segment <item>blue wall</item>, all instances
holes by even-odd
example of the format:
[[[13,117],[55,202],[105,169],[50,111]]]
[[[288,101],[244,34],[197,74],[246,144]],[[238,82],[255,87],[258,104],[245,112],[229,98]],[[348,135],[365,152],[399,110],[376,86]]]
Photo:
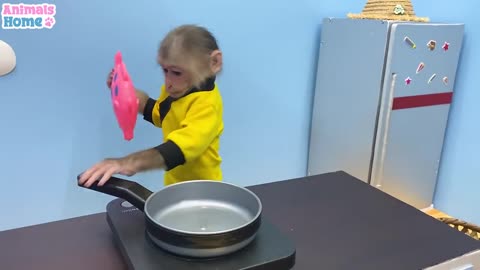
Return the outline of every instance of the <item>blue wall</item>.
[[[478,104],[480,97],[479,85],[480,41],[480,28],[478,28],[478,11],[480,7],[480,2],[475,0],[466,0],[460,1],[456,4],[444,0],[440,1],[436,0],[435,5],[419,4],[417,10],[425,14],[436,14],[435,18],[449,22],[460,21],[465,23],[465,35],[464,44],[454,90],[454,98],[447,131],[442,160],[440,165],[439,178],[434,203],[436,208],[446,212],[451,215],[480,225],[480,212],[477,208],[480,204],[480,177],[479,173],[480,165],[479,155],[480,151],[480,127],[479,122],[480,108]],[[429,1],[415,1],[419,2],[431,2]]]
[[[310,114],[321,21],[323,17],[344,17],[346,13],[361,11],[365,1],[358,1],[354,4],[340,1],[287,0],[253,1],[190,1],[180,0],[138,1],[135,7],[110,0],[101,1],[85,0],[81,1],[57,1],[56,26],[51,30],[0,30],[0,39],[10,43],[17,53],[17,68],[10,76],[0,77],[0,157],[1,175],[0,204],[5,205],[0,222],[0,230],[40,223],[102,211],[111,197],[76,187],[76,174],[103,158],[118,156],[158,144],[162,138],[161,131],[139,119],[134,141],[125,143],[114,117],[105,83],[106,74],[110,70],[116,49],[122,51],[129,70],[137,86],[156,97],[163,78],[155,60],[157,46],[164,34],[173,27],[185,23],[195,23],[207,26],[218,38],[225,55],[225,67],[219,81],[225,104],[225,131],[222,141],[225,180],[242,185],[247,185],[304,176],[306,167]],[[436,202],[441,208],[480,223],[469,203],[475,203],[474,193],[480,185],[475,180],[474,153],[480,150],[477,140],[478,128],[474,121],[476,92],[474,76],[479,54],[472,48],[480,46],[478,40],[479,30],[474,28],[473,0],[461,7],[453,5],[453,1],[437,0],[435,5],[414,0],[417,13],[421,16],[428,16],[437,21],[466,22],[467,37],[458,80],[455,99]],[[162,188],[162,172],[150,172],[131,177],[152,189]]]

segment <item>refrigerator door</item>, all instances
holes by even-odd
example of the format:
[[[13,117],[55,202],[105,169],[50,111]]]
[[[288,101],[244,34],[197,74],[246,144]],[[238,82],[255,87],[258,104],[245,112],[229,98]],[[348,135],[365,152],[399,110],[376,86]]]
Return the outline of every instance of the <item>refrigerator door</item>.
[[[338,19],[327,18],[323,20],[319,53],[317,77],[312,117],[307,175],[312,175],[335,171],[342,170],[364,181],[369,182],[375,132],[383,73],[388,38],[389,22],[377,20],[355,20],[342,18]]]
[[[372,166],[372,178],[371,184],[415,207],[420,208],[430,207],[432,203],[444,138],[448,117],[457,67],[463,39],[464,24],[444,24],[394,23],[391,30],[382,99],[379,117],[374,158]]]

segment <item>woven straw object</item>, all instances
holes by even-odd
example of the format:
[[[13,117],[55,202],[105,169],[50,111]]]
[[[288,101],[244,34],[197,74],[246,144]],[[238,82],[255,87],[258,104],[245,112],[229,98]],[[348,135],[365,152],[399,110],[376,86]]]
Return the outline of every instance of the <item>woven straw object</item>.
[[[348,17],[354,19],[367,19],[388,20],[403,21],[426,22],[430,21],[428,17],[416,17],[413,6],[410,0],[368,0],[361,14],[353,14],[351,13],[347,14]]]
[[[442,217],[437,219],[441,221],[444,223],[449,225],[449,226],[458,230],[477,240],[480,240],[480,227],[476,225],[459,219],[447,217]]]

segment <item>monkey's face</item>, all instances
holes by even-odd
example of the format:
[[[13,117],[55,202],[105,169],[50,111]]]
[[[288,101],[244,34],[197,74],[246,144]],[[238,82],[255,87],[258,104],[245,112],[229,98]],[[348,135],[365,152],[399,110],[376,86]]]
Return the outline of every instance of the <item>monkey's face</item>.
[[[169,95],[174,98],[178,98],[182,96],[192,87],[191,78],[186,70],[176,66],[163,66],[162,64],[162,69],[164,73],[165,81],[165,89]]]

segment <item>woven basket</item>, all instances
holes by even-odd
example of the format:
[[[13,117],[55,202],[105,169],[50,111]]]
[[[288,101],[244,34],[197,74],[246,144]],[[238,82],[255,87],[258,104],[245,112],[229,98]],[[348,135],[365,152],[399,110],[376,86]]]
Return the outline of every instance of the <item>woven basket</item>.
[[[480,240],[480,227],[462,220],[457,219],[455,218],[441,217],[436,219],[447,224],[453,228],[454,228],[460,231],[477,240]]]
[[[428,17],[416,17],[413,6],[410,0],[368,0],[361,14],[354,14],[350,13],[346,16],[353,19],[367,19],[388,20],[403,21],[426,22],[430,21]]]

